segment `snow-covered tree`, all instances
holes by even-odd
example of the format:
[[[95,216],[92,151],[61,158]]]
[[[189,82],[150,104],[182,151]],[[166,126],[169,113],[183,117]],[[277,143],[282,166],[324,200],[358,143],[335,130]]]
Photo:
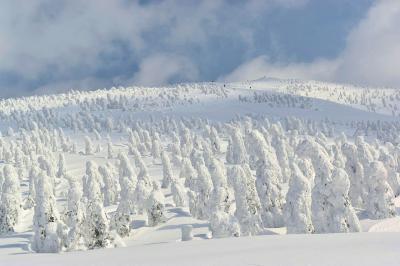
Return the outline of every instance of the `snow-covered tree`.
[[[284,210],[285,223],[287,228],[287,233],[291,234],[302,233],[314,233],[314,228],[312,224],[311,207],[311,191],[310,180],[305,176],[296,163],[292,163],[291,171],[292,175],[289,182],[289,188],[288,192],[286,196],[286,204]]]
[[[213,189],[211,193],[210,202],[210,213],[212,213],[220,211],[224,212],[229,213],[230,205],[231,205],[232,197],[228,188],[227,176],[225,167],[222,162],[215,158],[214,158],[209,166],[209,170],[213,184]]]
[[[116,177],[112,175],[112,173],[111,168],[110,170],[111,165],[107,164],[103,166],[99,166],[98,170],[102,178],[104,185],[103,189],[102,190],[104,198],[104,206],[106,207],[116,203],[118,195],[118,192],[115,180]]]
[[[64,226],[60,220],[55,198],[49,176],[43,171],[41,171],[37,179],[37,183],[35,185],[36,193],[33,222],[34,234],[31,245],[33,250],[39,253],[55,253],[60,252],[65,244],[64,242],[65,238]]]
[[[184,186],[182,184],[180,179],[174,178],[173,179],[171,183],[171,192],[174,203],[176,207],[184,207],[186,204],[186,190]]]
[[[91,160],[86,162],[86,169],[85,174],[82,179],[83,179],[83,195],[87,198],[88,198],[90,193],[92,193],[93,192],[89,191],[91,182],[96,182],[101,188],[101,185],[103,181],[101,176],[99,172],[97,164],[93,161]],[[102,200],[103,199],[103,195],[100,191],[96,197],[97,197]]]
[[[147,224],[150,226],[155,226],[165,221],[165,199],[163,194],[157,182],[153,182],[153,190],[150,196],[147,201],[146,207],[147,217],[148,217]]]
[[[335,168],[331,162],[328,154],[322,145],[310,139],[306,139],[297,148],[297,152],[302,158],[307,157],[312,160],[316,175],[315,180],[315,184],[312,190],[312,220],[316,233],[323,233],[348,232],[357,232],[361,230],[358,219],[350,202],[348,194],[349,194],[350,183],[347,173],[341,168],[337,167]]]
[[[210,202],[209,202],[211,194],[212,188],[212,182],[210,174],[207,168],[203,162],[199,161],[197,167],[198,176],[195,189],[195,204],[189,204],[190,213],[195,217],[199,219],[206,220],[209,216],[210,206]]]
[[[396,161],[394,156],[389,153],[386,149],[381,149],[380,156],[379,160],[383,162],[387,171],[388,175],[388,179],[387,180],[393,191],[394,195],[395,196],[396,196],[400,195],[400,175],[398,172],[398,168],[397,170],[398,165]]]
[[[107,145],[107,158],[110,159],[114,158],[114,151],[113,146],[110,140],[109,142],[108,140]]]
[[[90,249],[98,248],[107,247],[112,243],[112,239],[110,235],[109,228],[109,221],[104,209],[103,204],[103,199],[101,191],[99,175],[95,174],[95,171],[97,171],[97,167],[92,162],[92,167],[88,175],[87,186],[87,193],[85,220],[84,229],[85,227],[85,240],[86,246]]]
[[[367,192],[368,194],[366,205],[366,210],[370,218],[375,219],[380,219],[392,217],[396,215],[393,192],[390,186],[387,181],[387,171],[384,166],[382,162],[378,161],[373,161],[370,166],[368,174],[366,175],[368,190]]]
[[[20,214],[21,204],[20,184],[14,167],[10,165],[5,165],[3,169],[4,181],[2,187],[2,191],[0,205],[0,234],[4,233],[13,232],[17,223],[18,223]]]
[[[350,186],[349,195],[352,205],[357,208],[360,208],[364,206],[366,196],[366,190],[365,192],[366,187],[364,175],[364,168],[358,157],[357,147],[353,144],[347,142],[342,144],[342,151],[346,158],[345,169],[349,176],[350,182]]]
[[[173,179],[174,179],[170,161],[168,154],[164,151],[163,153],[162,151],[162,157],[163,173],[162,188],[166,188],[169,187],[170,184]]]
[[[332,175],[332,181],[329,185],[329,197],[328,199],[329,203],[333,205],[333,211],[331,218],[331,228],[330,232],[338,232],[342,233],[349,232],[361,232],[361,226],[358,218],[351,204],[348,194],[349,194],[350,182],[347,174],[344,169],[340,168],[334,168]]]
[[[219,238],[235,236],[236,237],[240,236],[240,226],[236,217],[229,214],[223,211],[219,211],[212,213],[210,219],[210,227],[212,234],[213,238]]]
[[[236,128],[233,128],[226,155],[226,159],[227,163],[232,164],[242,164],[247,162],[248,161],[247,157],[247,153],[246,150],[242,133],[241,134],[240,129],[235,127]]]
[[[192,165],[189,159],[187,158],[183,158],[182,163],[182,164],[179,176],[180,178],[185,180],[184,185],[185,183],[185,187],[187,187],[191,189],[191,190],[195,190],[197,177],[197,172],[195,168]]]
[[[263,223],[265,227],[279,227],[283,226],[283,212],[284,198],[281,185],[279,179],[277,172],[273,165],[268,161],[267,157],[263,157],[265,158],[260,158],[257,162],[258,166],[256,172],[256,186],[258,194],[260,199],[261,205],[261,215]]]
[[[246,173],[244,169],[239,165],[233,165],[229,170],[229,179],[233,186],[236,206],[235,216],[239,222],[240,225],[241,235],[255,235],[261,232],[262,228],[262,223],[259,211],[260,211],[260,203],[257,195],[255,189],[254,179],[249,177]],[[253,183],[251,186],[251,181]]]
[[[59,156],[58,165],[58,169],[57,174],[56,174],[58,178],[61,178],[66,176],[66,173],[65,158],[63,153],[60,153]]]
[[[76,250],[85,248],[84,238],[85,234],[84,229],[84,223],[85,207],[82,201],[82,194],[83,196],[82,186],[78,179],[67,175],[66,177],[69,185],[67,197],[67,205],[66,210],[64,214],[64,219],[65,223],[69,228],[66,244],[68,250]]]
[[[37,166],[32,166],[29,172],[28,178],[29,180],[29,190],[28,195],[25,200],[24,207],[24,209],[29,209],[35,206],[35,200],[36,194],[35,187],[36,179],[38,175],[40,170],[39,169]]]
[[[92,142],[89,136],[85,136],[84,140],[85,142],[85,155],[92,155],[94,154],[94,150]]]
[[[119,183],[121,188],[120,193],[120,201],[117,209],[113,217],[112,224],[112,228],[114,228],[121,237],[129,236],[130,231],[131,215],[137,211],[137,206],[135,206],[135,202],[134,197],[136,189],[137,183],[137,178],[129,161],[125,154],[119,154]]]

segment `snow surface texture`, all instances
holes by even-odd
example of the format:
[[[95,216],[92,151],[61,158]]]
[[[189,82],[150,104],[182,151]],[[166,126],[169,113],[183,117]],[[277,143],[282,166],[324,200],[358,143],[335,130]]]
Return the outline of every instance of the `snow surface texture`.
[[[0,160],[0,265],[133,265],[263,265],[267,263],[274,265],[397,265],[400,258],[400,220],[398,215],[400,184],[399,114],[400,92],[394,89],[366,88],[310,81],[265,79],[255,81],[228,84],[214,83],[183,84],[162,88],[122,88],[2,100],[0,104]],[[193,240],[181,242],[181,229],[192,226]]]

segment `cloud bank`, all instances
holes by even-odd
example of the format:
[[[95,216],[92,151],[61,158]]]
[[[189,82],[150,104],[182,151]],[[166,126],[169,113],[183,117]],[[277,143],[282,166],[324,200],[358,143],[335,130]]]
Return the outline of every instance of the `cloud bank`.
[[[56,0],[5,0],[0,3],[0,96],[4,97],[70,89],[86,89],[135,84],[146,85],[159,85],[173,82],[254,79],[263,76],[292,77],[382,85],[399,86],[400,81],[396,71],[399,54],[399,32],[396,26],[399,22],[399,2],[395,0],[360,0],[355,5],[353,0],[259,0],[239,1],[217,0],[190,1],[128,0]]]
[[[260,56],[242,64],[229,74],[221,77],[221,80],[234,81],[255,79],[265,75],[275,77],[288,78],[312,79],[339,82],[343,82],[373,86],[381,86],[400,87],[400,2],[396,0],[379,0],[371,7],[366,15],[360,22],[348,35],[344,50],[336,57],[332,59],[322,58],[318,58],[310,62],[304,63],[289,63],[271,62],[267,56]]]

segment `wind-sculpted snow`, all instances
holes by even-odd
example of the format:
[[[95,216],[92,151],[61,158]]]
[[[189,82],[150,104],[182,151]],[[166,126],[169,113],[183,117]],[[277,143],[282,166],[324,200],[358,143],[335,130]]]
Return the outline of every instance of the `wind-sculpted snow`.
[[[162,88],[144,88],[134,87],[39,96],[4,100],[0,102],[0,124],[3,132],[0,143],[0,258],[14,252],[53,253],[149,244],[159,242],[174,242],[180,239],[180,230],[193,228],[193,240],[264,235],[274,233],[286,234],[345,233],[365,231],[370,227],[378,228],[381,220],[397,218],[396,199],[400,190],[400,124],[397,117],[397,91],[384,90],[291,80],[260,80],[252,82],[227,84],[217,83],[185,84]],[[24,238],[25,244],[18,244]]]

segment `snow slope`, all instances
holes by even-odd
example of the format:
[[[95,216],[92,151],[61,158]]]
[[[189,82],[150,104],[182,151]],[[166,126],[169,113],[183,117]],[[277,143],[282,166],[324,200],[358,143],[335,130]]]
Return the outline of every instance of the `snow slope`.
[[[374,89],[309,81],[262,79],[256,81],[226,84],[218,83],[184,84],[163,88],[125,88],[87,92],[72,92],[67,94],[32,97],[0,101],[0,129],[5,133],[10,125],[16,132],[29,120],[45,107],[55,113],[46,118],[56,127],[65,125],[69,115],[80,116],[82,111],[90,112],[100,122],[108,115],[118,122],[127,119],[158,119],[166,117],[199,117],[218,122],[228,121],[240,115],[265,115],[274,121],[290,116],[316,121],[330,121],[338,132],[344,131],[350,136],[365,128],[359,124],[368,121],[384,121],[396,125],[399,115],[397,107],[400,102],[400,93],[393,89]],[[0,237],[0,265],[272,265],[398,265],[400,260],[400,223],[399,217],[381,220],[369,220],[358,212],[364,233],[352,234],[286,235],[285,228],[268,229],[263,236],[220,239],[210,239],[209,223],[191,217],[187,208],[174,208],[169,190],[162,190],[167,198],[167,222],[155,227],[144,227],[144,216],[135,217],[133,234],[124,240],[126,247],[57,254],[35,254],[30,249],[29,240],[32,235],[32,210],[23,211],[22,221],[18,225],[15,233]],[[98,144],[104,149],[94,155],[70,154],[65,152],[68,175],[84,176],[85,160],[93,160],[99,164],[106,162],[106,134],[102,132],[102,140],[93,140],[94,145]],[[93,109],[85,101],[105,101],[110,95],[116,98],[120,95],[127,95],[129,100],[124,106],[108,106],[103,109]],[[160,163],[154,163],[150,157],[144,157],[151,177],[156,180],[162,180],[162,167]],[[115,150],[128,151],[125,139],[126,135],[115,130],[110,135]],[[78,147],[78,151],[83,151],[83,137],[92,133],[76,131],[66,128],[66,134]],[[186,224],[193,224],[195,240],[187,242],[180,242],[180,228]],[[59,196],[58,203],[61,209],[65,204],[65,198]],[[16,136],[3,136],[6,141],[15,140]],[[22,190],[27,193],[27,180],[24,180]],[[22,113],[24,118],[19,121],[14,117]],[[61,184],[57,189],[64,190],[66,184]],[[113,212],[116,206],[111,206],[107,212]],[[180,169],[174,168],[177,176]]]

